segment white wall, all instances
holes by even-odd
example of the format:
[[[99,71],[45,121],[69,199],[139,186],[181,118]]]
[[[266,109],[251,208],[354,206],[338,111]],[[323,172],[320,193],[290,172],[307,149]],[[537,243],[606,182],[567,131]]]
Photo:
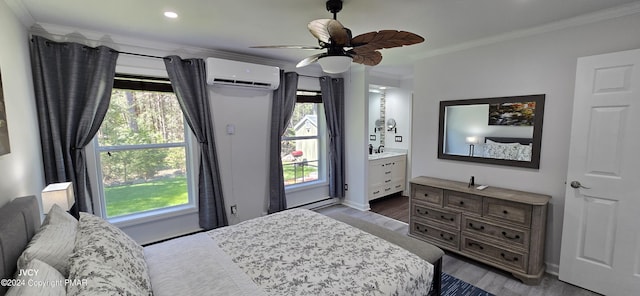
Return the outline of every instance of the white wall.
[[[428,58],[416,63],[415,72],[412,149],[413,153],[411,177],[423,175],[462,181],[467,181],[471,175],[475,175],[477,183],[547,194],[552,196],[548,218],[546,259],[548,272],[557,272],[559,259],[564,202],[565,182],[569,151],[569,141],[576,62],[577,57],[640,48],[640,14],[628,16],[512,40]],[[534,94],[546,94],[546,100],[540,170],[505,167],[437,159],[438,121],[438,106],[440,100],[450,100]]]
[[[411,89],[401,88],[394,88],[396,87],[387,89],[385,98],[386,100],[386,120],[393,119],[396,121],[396,130],[385,132],[385,149],[400,149],[407,150],[411,131]],[[402,142],[395,142],[395,136],[402,136]]]
[[[353,65],[349,71],[345,73],[344,77],[345,81],[345,144],[346,180],[349,190],[346,191],[343,203],[348,206],[365,211],[370,209],[366,192],[368,176],[367,172],[368,164],[368,119],[368,76],[367,69],[362,66]]]
[[[271,91],[214,86],[210,86],[210,95],[215,131],[216,145],[227,212],[227,216],[230,224],[261,216],[267,212],[269,164],[270,113],[271,107]],[[226,129],[227,125],[232,125],[235,130],[235,134],[227,134]],[[237,205],[238,211],[237,215],[232,215],[229,208],[233,205]]]
[[[13,14],[4,1],[0,1],[0,53],[0,70],[2,74],[2,79],[11,149],[11,153],[0,157],[0,206],[16,197],[28,195],[36,195],[39,199],[41,190],[45,187],[41,156],[41,150],[30,64],[29,45],[27,30]]]

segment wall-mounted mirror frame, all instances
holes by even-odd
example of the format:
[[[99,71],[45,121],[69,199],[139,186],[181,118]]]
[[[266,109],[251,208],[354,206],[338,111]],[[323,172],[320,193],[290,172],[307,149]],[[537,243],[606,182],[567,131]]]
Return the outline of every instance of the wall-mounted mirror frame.
[[[439,118],[438,158],[453,160],[519,167],[539,169],[540,161],[541,144],[543,125],[545,94],[538,94],[534,95],[503,97],[440,101]],[[517,142],[520,144],[530,143],[531,147],[530,153],[531,157],[529,161],[521,160],[493,158],[485,157],[481,155],[475,155],[472,150],[475,145],[469,145],[469,155],[462,155],[459,153],[449,153],[445,152],[445,144],[447,132],[447,122],[453,118],[447,118],[448,108],[454,108],[457,106],[467,106],[472,107],[475,105],[500,106],[512,103],[523,103],[526,102],[535,102],[534,116],[527,124],[532,124],[532,136],[530,139],[518,138],[496,134],[482,135],[470,135],[484,140],[478,145],[481,145],[489,139],[496,139],[505,143]],[[485,111],[487,120],[489,122],[489,112]]]

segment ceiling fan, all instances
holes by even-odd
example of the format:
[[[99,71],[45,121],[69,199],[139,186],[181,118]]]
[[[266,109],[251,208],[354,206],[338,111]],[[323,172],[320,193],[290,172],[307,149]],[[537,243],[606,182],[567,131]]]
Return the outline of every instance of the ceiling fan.
[[[424,38],[416,34],[404,31],[390,30],[373,31],[352,37],[351,30],[343,26],[337,19],[337,13],[342,10],[342,0],[327,0],[326,5],[327,10],[333,14],[333,19],[319,19],[311,21],[308,25],[308,29],[314,37],[318,39],[318,46],[277,45],[265,46],[255,46],[251,48],[282,48],[316,50],[326,49],[326,52],[319,53],[308,57],[299,62],[296,67],[300,68],[318,62],[325,73],[338,73],[345,72],[353,62],[370,66],[374,66],[380,63],[383,55],[377,50],[416,44],[423,42]]]

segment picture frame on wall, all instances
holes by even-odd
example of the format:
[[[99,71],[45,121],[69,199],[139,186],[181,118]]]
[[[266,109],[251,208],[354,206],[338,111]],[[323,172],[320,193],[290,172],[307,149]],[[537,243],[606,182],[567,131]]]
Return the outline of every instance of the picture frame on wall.
[[[2,74],[0,68],[0,156],[10,153],[10,146],[8,130],[6,111],[4,96],[4,91],[2,83]]]
[[[489,104],[489,112],[488,125],[518,126],[533,126],[536,107],[536,102],[507,102],[501,103]]]

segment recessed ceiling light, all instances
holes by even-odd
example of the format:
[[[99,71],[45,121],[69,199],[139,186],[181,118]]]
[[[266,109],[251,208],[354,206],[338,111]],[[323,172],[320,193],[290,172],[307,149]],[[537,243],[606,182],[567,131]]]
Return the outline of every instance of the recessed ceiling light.
[[[170,11],[165,11],[164,14],[165,17],[174,19],[178,17],[178,14],[176,12]]]

